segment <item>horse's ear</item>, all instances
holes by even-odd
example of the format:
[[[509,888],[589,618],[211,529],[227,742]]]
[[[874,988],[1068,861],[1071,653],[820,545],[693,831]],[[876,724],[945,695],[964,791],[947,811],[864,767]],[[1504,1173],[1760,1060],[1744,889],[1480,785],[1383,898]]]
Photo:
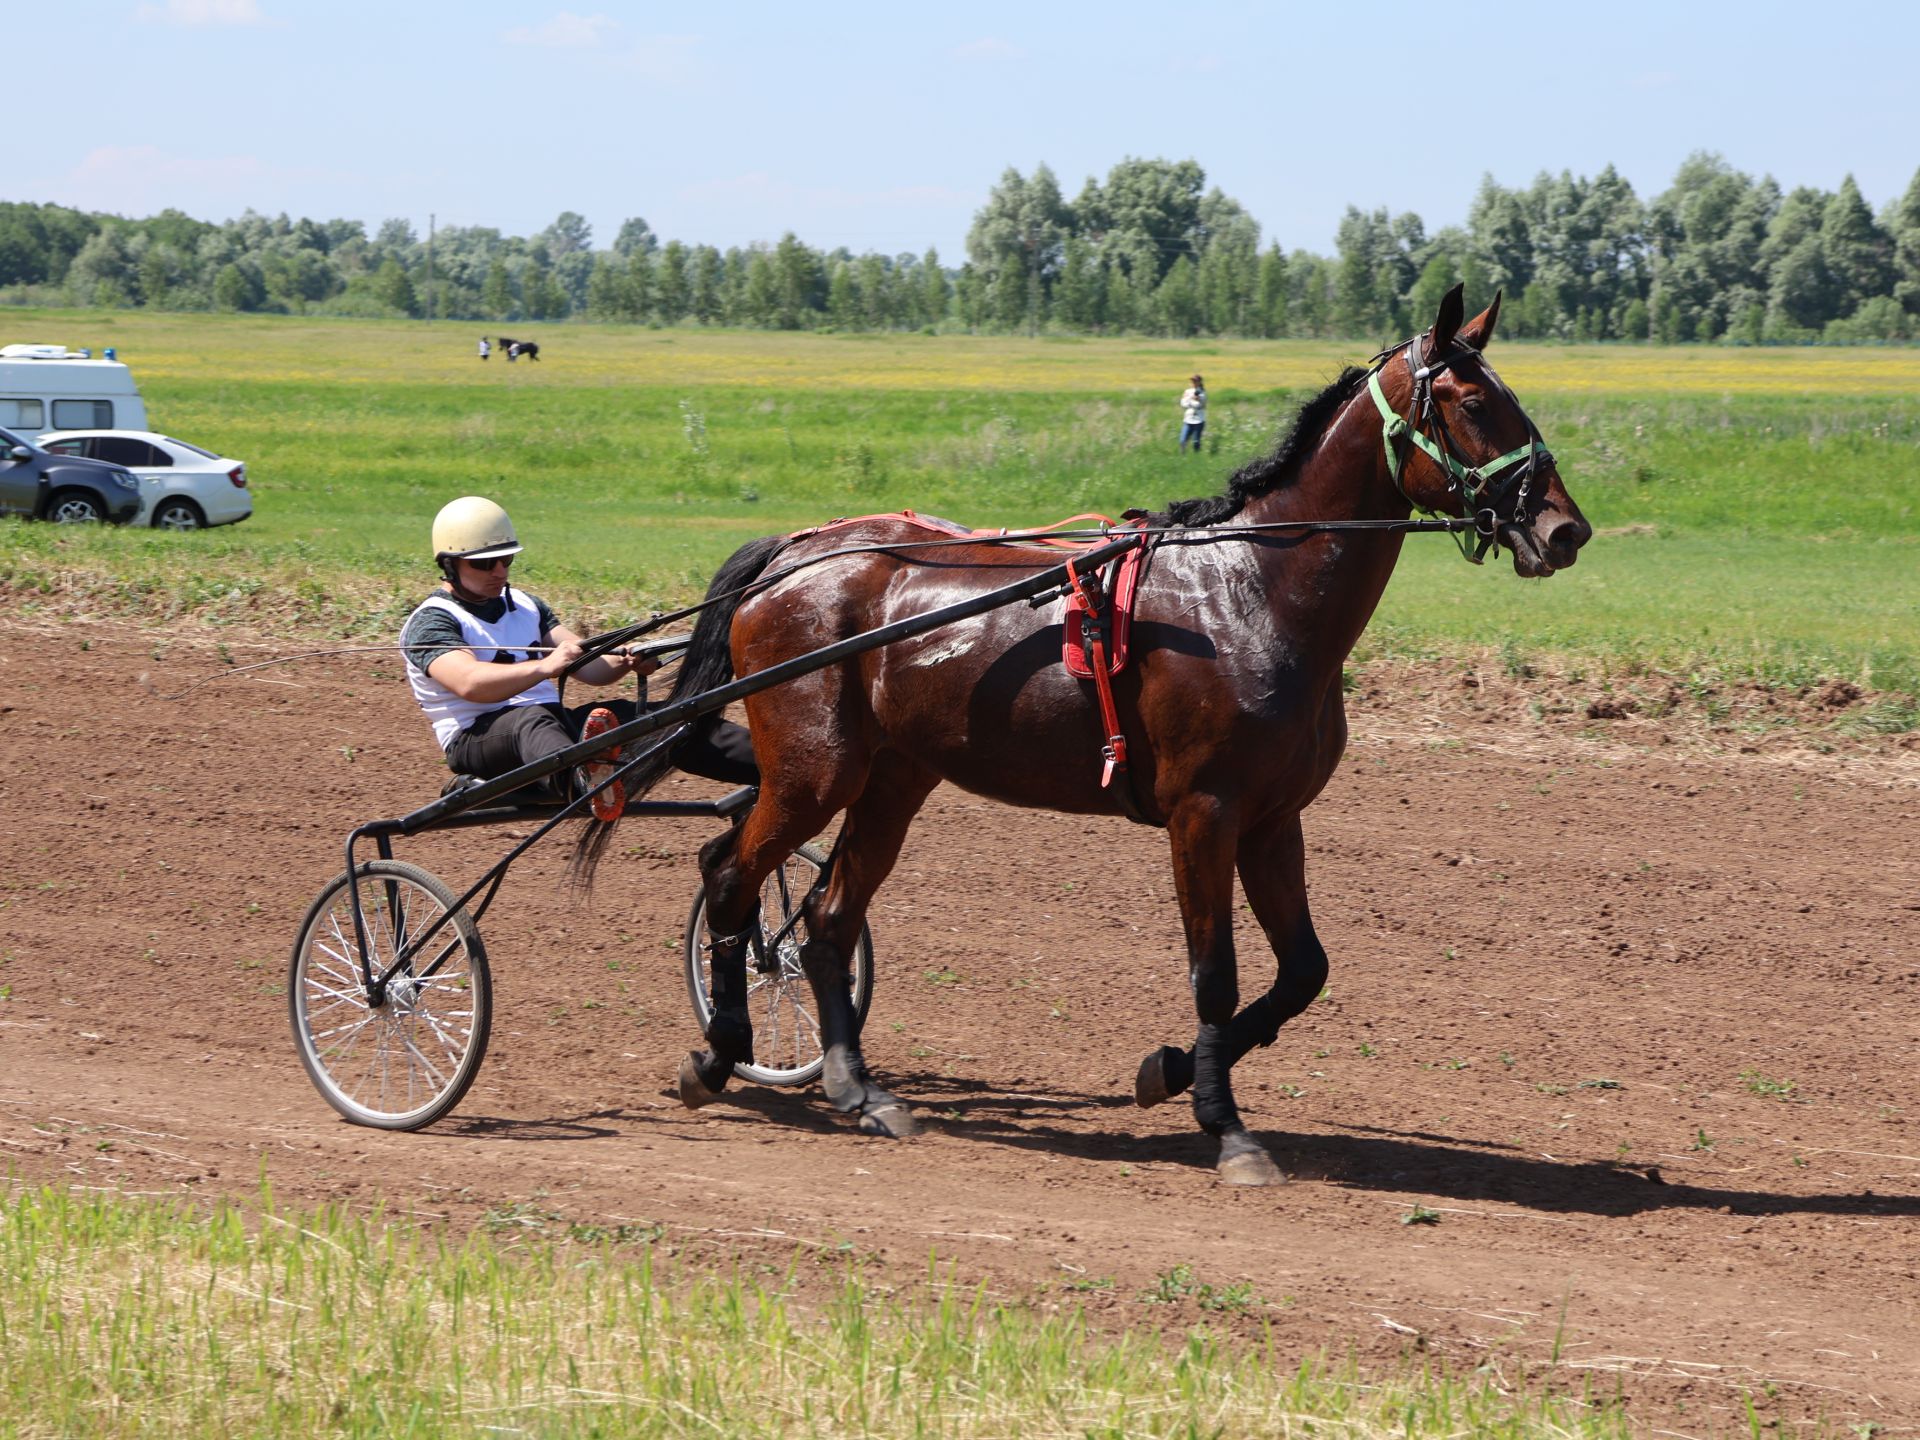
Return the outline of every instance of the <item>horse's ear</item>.
[[[1501,293],[1497,292],[1488,308],[1461,329],[1458,337],[1460,341],[1476,350],[1484,350],[1494,331],[1500,307]]]
[[[1463,285],[1457,284],[1443,296],[1437,317],[1432,328],[1432,353],[1436,355],[1444,353],[1451,345],[1460,326],[1464,314]]]

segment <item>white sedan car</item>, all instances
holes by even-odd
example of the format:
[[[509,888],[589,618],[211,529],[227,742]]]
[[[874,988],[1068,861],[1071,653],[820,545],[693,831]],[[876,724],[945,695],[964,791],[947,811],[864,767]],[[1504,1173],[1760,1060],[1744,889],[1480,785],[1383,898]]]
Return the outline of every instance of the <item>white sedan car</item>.
[[[36,442],[51,453],[109,461],[132,471],[141,481],[142,510],[133,523],[174,530],[188,530],[246,520],[253,510],[245,463],[218,455],[178,439],[154,432],[118,430],[72,430],[47,433]]]

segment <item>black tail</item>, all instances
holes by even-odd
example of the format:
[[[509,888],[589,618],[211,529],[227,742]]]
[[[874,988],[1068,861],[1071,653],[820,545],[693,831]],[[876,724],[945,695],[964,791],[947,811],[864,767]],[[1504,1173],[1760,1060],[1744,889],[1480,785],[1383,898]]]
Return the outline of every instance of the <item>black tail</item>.
[[[671,703],[715,689],[734,679],[731,655],[731,624],[750,587],[788,542],[787,536],[773,536],[752,541],[734,553],[722,566],[708,586],[707,599],[715,602],[700,612],[672,689],[663,703]],[[594,873],[618,823],[589,819],[568,868],[570,882],[583,890],[591,890]],[[624,783],[629,801],[641,799],[675,767],[669,746],[656,752],[626,775]],[[694,722],[696,728],[717,724],[721,718],[717,713]]]

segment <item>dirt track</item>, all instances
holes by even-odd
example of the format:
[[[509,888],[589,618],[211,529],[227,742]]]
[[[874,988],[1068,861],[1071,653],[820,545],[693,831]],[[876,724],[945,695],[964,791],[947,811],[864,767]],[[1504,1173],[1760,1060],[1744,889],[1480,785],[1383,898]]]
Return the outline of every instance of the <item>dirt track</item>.
[[[519,866],[485,924],[500,1006],[487,1065],[459,1112],[431,1132],[394,1137],[341,1124],[305,1080],[285,1029],[284,958],[308,899],[338,868],[351,823],[412,808],[434,790],[430,737],[387,662],[373,657],[273,670],[166,703],[153,699],[219,667],[209,646],[153,644],[107,627],[0,628],[0,827],[11,853],[0,906],[0,1164],[19,1176],[166,1194],[252,1193],[263,1158],[282,1200],[364,1199],[461,1224],[512,1203],[580,1218],[662,1221],[677,1243],[788,1256],[796,1244],[852,1243],[915,1276],[932,1249],[1008,1291],[1113,1279],[1072,1295],[1122,1323],[1166,1323],[1134,1298],[1177,1263],[1218,1287],[1245,1281],[1269,1304],[1227,1326],[1270,1324],[1283,1355],[1321,1348],[1380,1361],[1421,1348],[1463,1368],[1544,1371],[1556,1346],[1568,1385],[1621,1390],[1638,1419],[1690,1436],[1733,1430],[1745,1390],[1764,1416],[1818,1416],[1920,1434],[1920,1114],[1913,1097],[1920,1042],[1920,752],[1890,744],[1828,755],[1677,736],[1648,721],[1535,720],[1495,679],[1456,694],[1404,684],[1359,700],[1347,762],[1307,821],[1315,915],[1334,962],[1330,994],[1236,1072],[1242,1108],[1296,1181],[1266,1193],[1224,1189],[1183,1102],[1142,1113],[1129,1103],[1133,1067],[1152,1044],[1188,1038],[1192,1020],[1161,836],[1129,825],[1015,812],[939,791],[872,915],[880,971],[868,1055],[932,1125],[914,1142],[865,1140],[831,1123],[816,1095],[749,1089],[698,1115],[680,1109],[665,1085],[693,1034],[676,955],[704,823],[630,825],[590,914],[568,908],[556,844]],[[473,876],[501,839],[483,831],[402,842],[401,853],[455,879]],[[1243,991],[1263,985],[1269,962],[1251,926],[1243,932]],[[1401,1224],[1417,1204],[1439,1223]]]

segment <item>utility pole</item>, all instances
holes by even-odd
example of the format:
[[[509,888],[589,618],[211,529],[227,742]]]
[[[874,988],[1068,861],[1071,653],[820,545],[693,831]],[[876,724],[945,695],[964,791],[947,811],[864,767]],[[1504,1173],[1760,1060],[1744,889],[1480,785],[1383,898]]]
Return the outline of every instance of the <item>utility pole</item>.
[[[436,216],[430,211],[430,222],[429,237],[426,254],[426,282],[427,296],[426,319],[430,324],[435,314],[435,302],[433,268],[433,250]]]

